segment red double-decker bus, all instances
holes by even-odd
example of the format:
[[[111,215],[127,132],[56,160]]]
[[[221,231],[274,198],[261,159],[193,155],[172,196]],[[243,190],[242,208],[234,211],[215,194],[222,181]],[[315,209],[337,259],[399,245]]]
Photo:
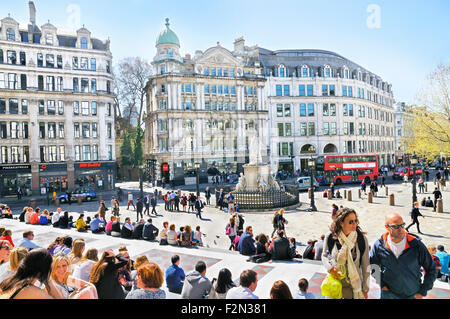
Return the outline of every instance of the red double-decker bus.
[[[328,185],[332,183],[336,185],[347,183],[360,183],[364,180],[367,184],[371,181],[376,181],[378,178],[379,169],[378,162],[378,155],[331,155],[329,156],[322,156],[317,158],[316,167],[317,181],[322,185]]]

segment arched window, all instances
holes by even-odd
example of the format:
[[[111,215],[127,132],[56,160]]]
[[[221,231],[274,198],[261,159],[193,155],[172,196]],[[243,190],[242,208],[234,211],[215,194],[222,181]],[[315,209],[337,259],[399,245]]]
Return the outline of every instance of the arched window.
[[[331,77],[331,70],[330,65],[329,67],[328,65],[324,67],[324,77],[328,78]]]
[[[301,149],[301,154],[316,154],[316,149],[313,145],[307,144],[308,145],[304,145]]]
[[[48,45],[53,45],[53,35],[51,34],[47,34],[45,38],[47,46]]]
[[[287,70],[285,66],[284,65],[280,65],[278,68],[278,76],[281,77],[287,77]]]
[[[349,77],[349,70],[346,68],[344,68],[343,71],[343,77],[346,79],[350,78]]]
[[[81,38],[81,49],[88,49],[88,43],[87,38],[83,38],[85,37]]]
[[[11,41],[15,41],[15,33],[14,29],[10,28],[9,29],[8,28],[6,33],[7,37],[7,40]]]
[[[301,69],[301,77],[305,78],[309,76],[309,68],[307,66],[303,66]]]
[[[337,147],[333,144],[329,144],[325,146],[324,150],[324,154],[334,153],[338,153]]]

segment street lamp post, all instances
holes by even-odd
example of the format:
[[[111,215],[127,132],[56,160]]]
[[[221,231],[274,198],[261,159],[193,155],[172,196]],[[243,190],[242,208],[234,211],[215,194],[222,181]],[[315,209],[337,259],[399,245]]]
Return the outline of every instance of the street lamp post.
[[[196,181],[197,195],[197,199],[200,195],[199,182],[199,174],[200,164],[195,162],[194,167],[196,171]]]
[[[139,179],[140,195],[141,200],[144,197],[143,192],[143,175],[142,170],[143,168],[141,164],[139,167]]]
[[[317,211],[317,209],[315,205],[314,194],[314,179],[315,177],[314,172],[315,166],[315,162],[314,158],[312,158],[308,160],[308,165],[310,169],[311,172],[310,177],[311,185],[310,183],[311,194],[310,211]]]
[[[413,198],[412,196],[413,206],[416,201],[417,203],[417,197],[416,180],[416,166],[418,162],[417,158],[414,155],[411,159],[411,163],[413,171],[413,190],[412,188]]]

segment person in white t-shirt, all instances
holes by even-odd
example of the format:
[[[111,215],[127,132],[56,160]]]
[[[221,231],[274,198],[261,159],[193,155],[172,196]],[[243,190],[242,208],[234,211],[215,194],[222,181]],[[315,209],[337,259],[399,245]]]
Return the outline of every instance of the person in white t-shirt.
[[[241,273],[240,278],[240,285],[237,287],[231,288],[226,295],[226,299],[258,299],[260,298],[253,293],[256,289],[258,280],[257,279],[257,273],[252,270],[246,270]]]
[[[51,222],[54,227],[59,227],[59,220],[62,213],[62,209],[59,207],[56,212],[52,215],[52,219]]]

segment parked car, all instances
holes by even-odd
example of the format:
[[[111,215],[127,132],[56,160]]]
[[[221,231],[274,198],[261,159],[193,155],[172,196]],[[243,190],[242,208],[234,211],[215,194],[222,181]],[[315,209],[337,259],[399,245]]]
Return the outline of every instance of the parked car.
[[[302,190],[308,190],[311,186],[311,178],[308,176],[304,177],[299,177],[297,180],[298,189],[301,191]],[[315,180],[314,181],[314,190],[316,190],[320,187],[319,183]]]
[[[71,200],[72,202],[76,202],[78,197],[80,197],[85,201],[89,202],[95,199],[96,195],[95,191],[91,188],[87,187],[76,188],[72,193]],[[58,197],[61,203],[65,203],[69,201],[68,200],[67,194],[63,194],[59,196]]]
[[[408,167],[397,167],[393,173],[393,179],[396,179],[403,180],[403,179],[405,175],[409,177],[407,178],[411,178],[413,175],[413,170],[409,170],[411,169]],[[422,170],[420,169],[416,169],[416,175],[418,176],[422,174]]]

